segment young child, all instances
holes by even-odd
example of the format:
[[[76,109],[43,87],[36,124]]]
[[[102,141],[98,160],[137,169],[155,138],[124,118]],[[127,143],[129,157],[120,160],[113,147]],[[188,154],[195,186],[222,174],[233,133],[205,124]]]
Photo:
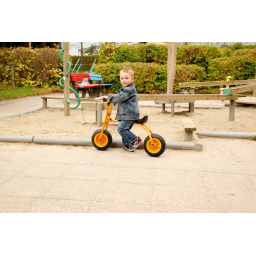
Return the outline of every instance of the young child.
[[[121,136],[124,147],[125,150],[133,152],[138,146],[142,144],[142,140],[130,131],[133,125],[133,122],[139,119],[140,114],[137,95],[135,87],[133,83],[134,79],[134,73],[132,69],[128,67],[124,67],[120,72],[120,80],[123,87],[118,94],[108,96],[108,101],[115,104],[118,103],[118,107],[116,117],[115,119],[120,121],[119,125],[117,130]]]

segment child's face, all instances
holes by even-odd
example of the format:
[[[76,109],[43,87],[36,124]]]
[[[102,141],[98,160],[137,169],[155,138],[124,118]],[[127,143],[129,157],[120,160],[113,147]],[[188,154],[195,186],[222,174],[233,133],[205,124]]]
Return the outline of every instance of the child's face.
[[[122,85],[123,86],[125,87],[131,84],[134,80],[134,79],[130,73],[128,73],[120,72],[120,81]]]

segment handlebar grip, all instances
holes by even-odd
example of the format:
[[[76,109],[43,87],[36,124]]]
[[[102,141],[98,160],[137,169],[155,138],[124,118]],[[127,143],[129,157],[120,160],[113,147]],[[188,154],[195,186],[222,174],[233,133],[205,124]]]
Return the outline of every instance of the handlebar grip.
[[[103,98],[103,101],[106,102],[107,100],[107,98]]]

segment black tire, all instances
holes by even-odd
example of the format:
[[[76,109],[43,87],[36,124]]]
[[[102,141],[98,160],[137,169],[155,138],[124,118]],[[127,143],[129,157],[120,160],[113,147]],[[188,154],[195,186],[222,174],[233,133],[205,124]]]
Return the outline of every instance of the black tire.
[[[99,141],[97,141],[97,135],[98,137],[102,130],[103,129],[98,129],[100,130],[96,130],[93,134],[91,139],[92,143],[96,149],[101,150],[105,150],[109,148],[111,146],[112,142],[112,135],[106,130],[103,131],[103,133],[105,136],[106,141],[105,141],[101,146]]]
[[[157,157],[164,153],[166,147],[166,143],[162,136],[161,136],[157,134],[153,134],[151,135],[153,140],[155,139],[156,144],[157,142],[157,147],[155,144],[153,148],[148,147],[151,145],[149,136],[148,135],[144,141],[144,149],[148,155],[149,155],[153,157]]]

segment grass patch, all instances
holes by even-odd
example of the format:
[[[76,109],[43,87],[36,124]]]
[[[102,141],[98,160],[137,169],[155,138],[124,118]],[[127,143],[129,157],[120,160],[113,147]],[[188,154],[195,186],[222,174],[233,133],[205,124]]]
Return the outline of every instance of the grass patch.
[[[10,88],[0,87],[0,100],[5,100],[19,98],[36,95],[41,95],[56,92],[63,92],[63,89],[59,86],[54,87],[45,89],[47,88],[26,87],[22,87]]]
[[[251,137],[251,139],[256,141],[256,136],[252,136],[254,137]]]

